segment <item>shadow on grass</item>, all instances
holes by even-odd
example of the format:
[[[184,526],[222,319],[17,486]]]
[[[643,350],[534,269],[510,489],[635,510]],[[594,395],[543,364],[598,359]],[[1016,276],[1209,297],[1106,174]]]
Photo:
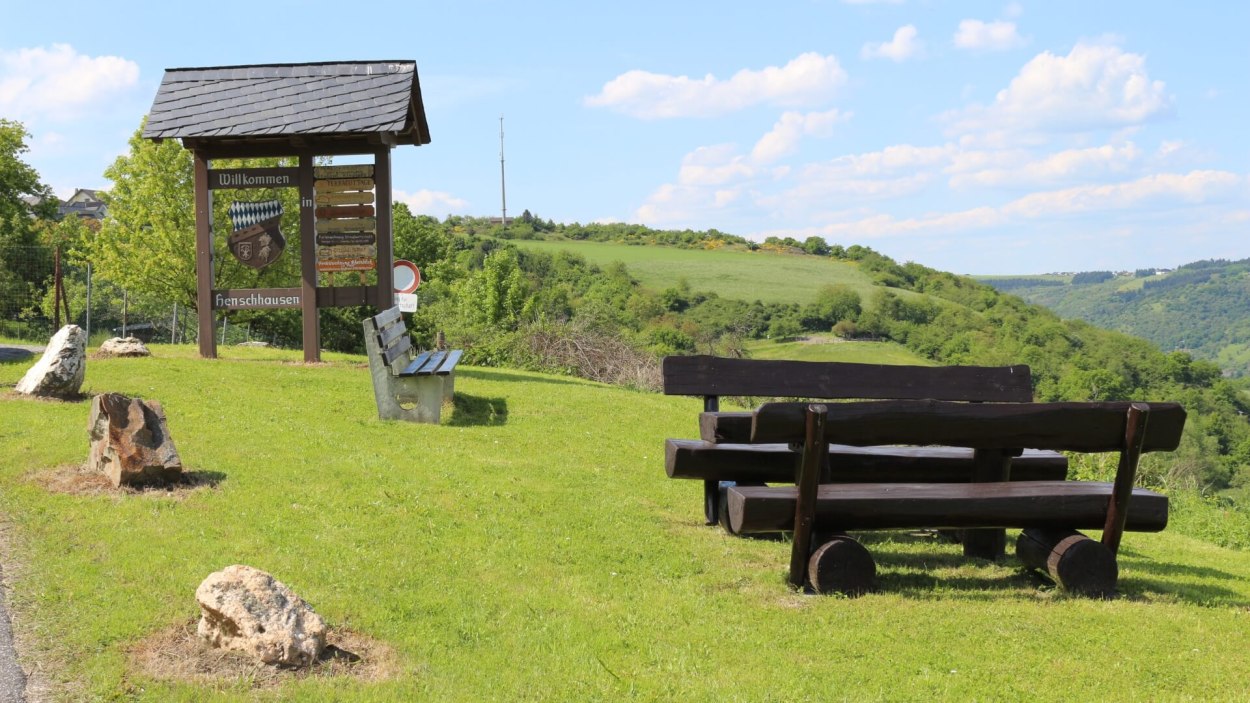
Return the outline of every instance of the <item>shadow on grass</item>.
[[[931,532],[880,531],[876,532],[852,532],[852,536],[869,549],[877,563],[877,575],[874,592],[918,599],[945,597],[975,600],[1001,599],[1003,593],[1053,590],[1063,595],[1048,577],[1023,565],[1014,556],[1014,545],[1009,541],[1006,556],[995,562],[962,556],[959,547],[940,549],[945,542],[941,535]],[[1156,561],[1130,549],[1121,549],[1119,556],[1120,575],[1118,593],[1114,599],[1139,602],[1172,601],[1206,607],[1250,607],[1239,576],[1214,568]],[[931,544],[933,551],[909,552],[890,552],[879,549],[891,544],[924,547]],[[979,569],[992,563],[998,568]],[[1067,598],[1079,598],[1083,596],[1063,594]]]
[[[543,377],[513,373],[495,369],[488,370],[478,369],[463,369],[456,372],[458,376],[484,380],[532,383],[541,383],[563,385],[582,385],[588,382],[577,380],[564,380],[556,378]]]
[[[449,420],[445,424],[449,426],[498,426],[506,423],[508,414],[507,400],[503,398],[487,398],[455,392],[453,399],[454,410]]]

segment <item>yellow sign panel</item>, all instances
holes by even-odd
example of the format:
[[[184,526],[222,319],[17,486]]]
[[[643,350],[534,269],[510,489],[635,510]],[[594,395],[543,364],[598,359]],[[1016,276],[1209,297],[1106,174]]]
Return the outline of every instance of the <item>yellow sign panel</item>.
[[[376,246],[370,245],[336,245],[332,246],[321,246],[317,248],[317,255],[319,260],[343,259],[370,258],[376,258]]]
[[[347,179],[316,180],[314,185],[317,192],[354,191],[368,190],[372,190],[375,184],[373,180],[368,178],[351,178]]]
[[[374,193],[365,191],[363,192],[341,192],[319,193],[315,195],[315,201],[317,205],[353,204],[370,204],[374,202]]]
[[[328,166],[314,167],[314,178],[319,179],[364,178],[372,178],[375,168],[371,165],[342,165],[340,166]]]
[[[370,232],[376,230],[376,218],[370,217],[362,218],[326,219],[317,220],[316,225],[317,232]]]

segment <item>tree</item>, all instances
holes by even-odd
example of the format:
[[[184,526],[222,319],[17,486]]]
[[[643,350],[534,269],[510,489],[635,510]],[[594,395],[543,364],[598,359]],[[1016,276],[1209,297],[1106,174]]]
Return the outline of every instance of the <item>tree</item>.
[[[24,200],[23,196],[40,200],[32,211],[40,219],[52,219],[55,215],[56,203],[48,186],[42,184],[35,169],[21,160],[20,156],[29,150],[25,142],[29,134],[21,123],[0,118],[0,228],[6,228],[17,218],[28,218],[32,210]]]
[[[52,272],[52,258],[46,249],[39,248],[38,227],[32,216],[48,220],[56,215],[56,203],[49,187],[41,183],[37,172],[20,158],[27,151],[26,140],[29,135],[21,123],[0,118],[0,317],[7,319],[14,317],[32,304],[38,296],[38,289]],[[39,203],[32,208],[23,198],[37,199]]]
[[[196,252],[192,154],[172,139],[158,142],[142,138],[142,123],[129,140],[129,152],[119,157],[104,173],[114,184],[105,197],[109,213],[99,234],[88,241],[87,252],[99,273],[132,293],[196,309]],[[299,214],[297,190],[290,188],[213,191],[214,253],[213,288],[292,287],[299,281]],[[228,252],[226,239],[231,223],[227,212],[230,202],[235,198],[246,201],[277,199],[283,203],[284,213],[281,230],[287,237],[286,253],[270,265],[258,271],[239,262]],[[284,166],[281,159],[215,160],[214,168]]]

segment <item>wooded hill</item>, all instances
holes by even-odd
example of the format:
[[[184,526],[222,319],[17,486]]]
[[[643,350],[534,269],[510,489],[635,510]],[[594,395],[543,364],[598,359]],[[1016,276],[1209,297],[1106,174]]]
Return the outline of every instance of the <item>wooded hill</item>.
[[[1130,276],[1116,276],[1107,272],[1087,272],[1071,277],[986,277],[981,280],[997,288],[1048,308],[1065,318],[1079,318],[1100,326],[1148,339],[1166,351],[1179,350],[1216,363],[1227,373],[1239,377],[1250,375],[1250,258],[1237,261],[1207,260],[1187,264],[1171,272],[1157,275],[1153,270],[1141,270]]]

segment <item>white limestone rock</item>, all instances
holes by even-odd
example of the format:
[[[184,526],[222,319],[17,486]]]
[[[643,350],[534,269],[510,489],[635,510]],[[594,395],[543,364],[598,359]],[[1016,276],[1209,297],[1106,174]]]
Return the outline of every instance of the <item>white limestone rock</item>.
[[[266,572],[244,565],[232,565],[207,577],[197,589],[196,596],[202,615],[197,628],[197,635],[211,646],[245,652],[267,664],[294,667],[308,666],[317,661],[325,646],[327,628],[324,621],[299,596]]]
[[[17,393],[45,397],[71,398],[78,395],[85,375],[86,355],[86,335],[78,325],[65,325],[50,340],[40,361],[31,367],[15,387]]]
[[[150,351],[141,340],[135,337],[116,337],[105,341],[98,349],[99,356],[118,357],[144,357],[152,355]]]

